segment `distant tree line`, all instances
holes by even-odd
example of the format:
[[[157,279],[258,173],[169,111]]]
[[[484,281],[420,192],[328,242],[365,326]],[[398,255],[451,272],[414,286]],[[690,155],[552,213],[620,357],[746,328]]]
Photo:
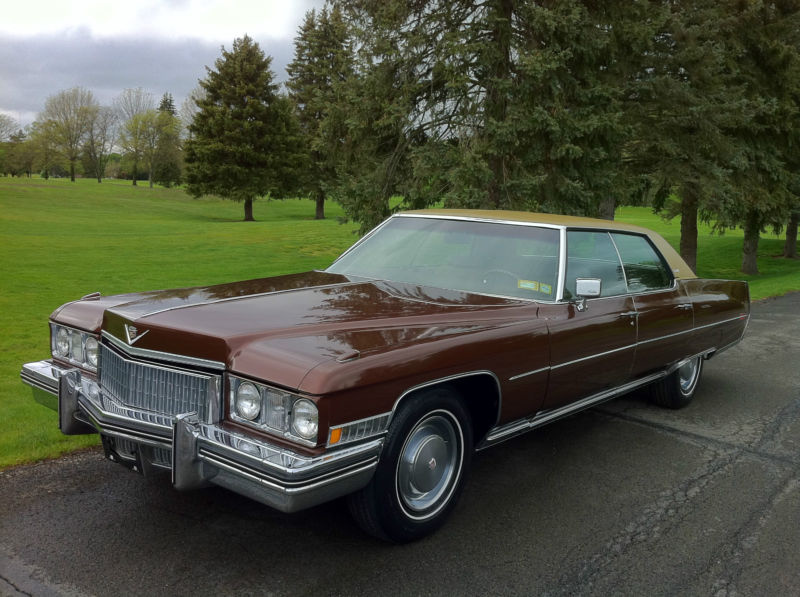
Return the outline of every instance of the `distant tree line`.
[[[79,86],[47,97],[42,111],[31,125],[21,129],[10,117],[0,114],[0,172],[6,175],[27,176],[37,173],[46,178],[53,176],[69,176],[72,181],[79,175],[96,178],[99,183],[107,176],[130,179],[135,186],[140,179],[148,180],[151,187],[155,181],[168,186],[181,182],[183,175],[181,125],[171,94],[165,93],[157,107],[151,95],[140,88],[124,90],[109,107],[101,105],[90,91]]]
[[[246,221],[257,197],[307,194],[316,201],[316,218],[323,218],[326,198],[338,200],[349,218],[368,230],[395,210],[433,206],[540,211],[613,218],[617,205],[648,205],[670,217],[681,215],[680,254],[696,268],[698,222],[711,223],[718,232],[737,226],[744,230],[742,271],[754,275],[759,236],[767,229],[787,230],[785,256],[796,257],[797,217],[800,207],[800,0],[608,0],[603,2],[524,0],[328,0],[323,10],[308,12],[298,31],[285,92],[275,82],[270,59],[249,36],[233,41],[177,113],[168,94],[157,109],[143,90],[125,90],[108,110],[97,106],[89,92],[75,88],[49,98],[39,119],[27,131],[11,132],[0,119],[0,141],[5,140],[5,163],[21,164],[22,171],[82,168],[99,178],[113,161],[135,181],[145,173],[149,181],[185,182],[191,195],[212,194],[244,203]]]

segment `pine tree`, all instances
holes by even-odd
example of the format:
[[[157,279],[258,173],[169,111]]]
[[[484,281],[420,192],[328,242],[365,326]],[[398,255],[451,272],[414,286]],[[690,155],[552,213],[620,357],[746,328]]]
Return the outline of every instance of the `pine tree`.
[[[165,92],[158,106],[158,117],[155,123],[157,134],[156,146],[152,156],[152,168],[151,187],[153,180],[169,188],[172,184],[176,184],[180,182],[182,174],[181,170],[182,150],[180,143],[180,122],[171,93]]]
[[[329,12],[326,7],[318,14],[313,10],[308,12],[295,40],[295,53],[293,61],[287,66],[289,96],[293,101],[309,152],[310,162],[305,184],[316,203],[315,219],[324,219],[324,203],[328,189],[337,179],[337,167],[341,162],[343,138],[346,134],[345,117],[337,100],[340,85],[353,75],[353,59],[346,26],[339,9],[335,7]]]
[[[177,116],[177,111],[174,102],[174,100],[171,93],[165,92],[162,96],[161,100],[158,107],[158,111],[168,113],[173,116]]]
[[[625,108],[632,131],[625,144],[626,167],[632,175],[645,177],[646,187],[655,208],[663,211],[667,217],[681,216],[680,254],[692,269],[696,269],[698,218],[712,219],[713,204],[730,199],[734,190],[730,184],[728,175],[737,150],[726,131],[743,117],[731,66],[734,52],[732,22],[719,0],[689,0],[685,2],[661,2],[656,4],[647,23],[646,45],[637,50],[636,68],[631,73]]]
[[[270,66],[272,61],[249,36],[234,40],[232,51],[222,50],[222,57],[215,60],[215,69],[207,68],[207,77],[199,83],[207,94],[198,100],[199,110],[190,126],[192,138],[186,142],[187,190],[195,197],[212,193],[226,199],[244,202],[245,221],[253,221],[253,202],[257,197],[269,194],[279,196],[293,190],[303,166],[303,156],[300,149],[299,128],[294,118],[288,98],[278,94]]]
[[[613,197],[628,185],[621,174],[621,148],[626,128],[622,118],[620,61],[616,54],[616,35],[640,18],[640,8],[626,9],[630,3],[621,1],[561,3],[505,0],[422,0],[411,3],[400,0],[355,0],[338,2],[359,48],[356,76],[348,86],[348,138],[352,151],[338,194],[348,214],[369,227],[389,211],[388,200],[392,194],[404,195],[404,206],[421,207],[443,200],[447,205],[492,208],[514,208],[594,215],[613,213]]]
[[[744,230],[742,257],[742,273],[753,275],[758,273],[757,256],[760,233],[769,226],[777,232],[790,218],[790,212],[797,199],[800,158],[797,148],[800,143],[800,25],[800,3],[796,0],[744,3],[731,0],[725,4],[735,24],[734,37],[739,45],[736,55],[736,77],[745,116],[727,131],[739,150],[731,171],[731,182],[738,191],[733,200],[716,206],[715,217],[723,225],[739,224]]]

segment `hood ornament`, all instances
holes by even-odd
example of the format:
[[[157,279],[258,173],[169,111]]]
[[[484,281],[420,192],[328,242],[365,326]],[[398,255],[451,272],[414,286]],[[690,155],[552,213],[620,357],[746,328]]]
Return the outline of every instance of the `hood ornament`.
[[[125,324],[124,327],[127,341],[131,346],[149,332],[149,330],[144,330],[146,331],[140,333],[136,327],[131,325]]]

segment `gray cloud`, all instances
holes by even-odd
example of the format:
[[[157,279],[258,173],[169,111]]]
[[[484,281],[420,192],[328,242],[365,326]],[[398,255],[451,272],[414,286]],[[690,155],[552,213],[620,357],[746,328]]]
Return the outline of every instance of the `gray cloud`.
[[[92,37],[86,29],[63,35],[20,39],[0,37],[0,111],[11,114],[24,124],[29,123],[42,108],[47,97],[62,90],[80,86],[91,90],[102,104],[108,104],[125,88],[143,87],[158,99],[165,92],[172,93],[178,106],[206,73],[205,66],[211,66],[220,55],[220,44],[198,40],[168,40],[148,38],[98,39]],[[273,57],[272,69],[278,81],[286,80],[285,67],[292,58],[294,49],[291,38],[280,40],[256,38],[264,52]],[[229,50],[233,39],[224,45]]]

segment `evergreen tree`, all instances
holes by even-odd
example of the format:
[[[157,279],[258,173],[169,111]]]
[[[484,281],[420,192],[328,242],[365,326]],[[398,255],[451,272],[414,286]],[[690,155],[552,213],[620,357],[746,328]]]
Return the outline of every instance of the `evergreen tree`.
[[[341,161],[343,140],[346,134],[345,116],[337,99],[340,84],[350,79],[353,73],[353,58],[346,25],[338,8],[334,7],[330,12],[325,8],[318,14],[313,10],[308,12],[295,40],[295,53],[293,61],[287,66],[289,95],[294,104],[309,153],[310,163],[304,183],[316,203],[315,219],[324,219],[324,203],[328,188],[336,181],[337,167]]]
[[[735,24],[735,38],[739,44],[736,60],[736,81],[739,86],[745,116],[727,131],[739,150],[731,171],[731,182],[737,192],[732,199],[715,205],[715,217],[721,226],[740,225],[744,231],[742,258],[742,272],[753,275],[758,273],[757,256],[760,233],[769,226],[777,232],[789,219],[790,210],[797,200],[800,157],[797,148],[800,144],[800,112],[797,107],[800,96],[800,2],[796,0],[744,3],[731,0],[726,4]]]
[[[561,3],[506,0],[422,0],[411,3],[400,0],[357,0],[339,3],[358,46],[357,76],[348,86],[350,100],[347,110],[352,152],[338,193],[348,214],[369,226],[388,213],[388,199],[393,193],[403,194],[407,206],[422,207],[444,199],[446,205],[491,208],[515,208],[595,215],[613,215],[613,198],[627,187],[620,170],[622,140],[626,130],[622,117],[620,67],[626,64],[617,58],[617,37],[639,19],[647,6],[619,1]]]
[[[288,99],[278,94],[270,66],[271,58],[264,55],[257,42],[247,36],[234,40],[232,51],[222,50],[222,57],[215,60],[215,69],[207,68],[207,77],[199,83],[207,94],[198,100],[199,110],[189,128],[192,136],[186,143],[185,159],[187,166],[188,191],[194,196],[214,194],[226,199],[244,202],[245,221],[253,221],[253,202],[257,197],[269,194],[280,196],[295,189],[304,164],[300,146],[300,132]]]
[[[182,151],[180,140],[180,131],[181,125],[171,93],[165,93],[162,97],[158,110],[158,117],[155,124],[157,129],[156,147],[153,153],[153,163],[152,180],[167,187],[180,182],[182,175],[181,169]]]
[[[729,183],[729,173],[738,149],[727,134],[728,129],[743,118],[740,97],[736,89],[732,61],[736,50],[731,43],[733,36],[733,24],[723,4],[715,0],[664,1],[656,4],[648,22],[647,44],[636,52],[640,59],[630,79],[625,108],[632,132],[625,145],[626,166],[633,176],[646,176],[647,184],[644,190],[650,191],[655,209],[664,209],[667,216],[681,215],[680,254],[690,267],[696,270],[698,215],[708,221],[713,215],[712,204],[731,197],[734,190]],[[678,203],[666,203],[672,197],[678,197]]]
[[[158,107],[158,111],[168,113],[173,116],[177,116],[177,111],[174,102],[174,100],[171,93],[165,92],[162,97]]]

